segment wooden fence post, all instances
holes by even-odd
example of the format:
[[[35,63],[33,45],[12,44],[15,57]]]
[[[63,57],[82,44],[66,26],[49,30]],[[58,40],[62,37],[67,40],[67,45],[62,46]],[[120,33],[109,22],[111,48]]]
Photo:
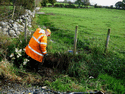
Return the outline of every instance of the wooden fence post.
[[[108,47],[110,35],[110,29],[108,29],[107,38],[105,46],[105,51],[104,52],[106,53]]]
[[[74,49],[73,54],[75,55],[76,54],[76,50],[77,40],[78,31],[78,27],[77,25],[75,29],[75,33],[74,44]]]
[[[26,44],[27,42],[27,29],[26,31],[27,27],[27,20],[25,18],[25,27],[24,31],[25,33],[24,35],[25,39]]]
[[[15,4],[13,8],[12,18],[13,20],[15,9],[16,5],[15,7]]]

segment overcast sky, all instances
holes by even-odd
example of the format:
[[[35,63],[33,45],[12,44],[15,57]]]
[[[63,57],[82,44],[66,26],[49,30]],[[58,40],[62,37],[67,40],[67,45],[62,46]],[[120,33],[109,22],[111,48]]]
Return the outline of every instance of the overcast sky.
[[[121,1],[123,0],[90,0],[90,2],[92,5],[97,3],[97,5],[101,5],[106,6],[115,5],[116,2]],[[59,1],[65,1],[63,0],[56,0]],[[75,0],[71,0],[69,1],[73,1]],[[69,0],[67,0],[67,1],[68,1]]]

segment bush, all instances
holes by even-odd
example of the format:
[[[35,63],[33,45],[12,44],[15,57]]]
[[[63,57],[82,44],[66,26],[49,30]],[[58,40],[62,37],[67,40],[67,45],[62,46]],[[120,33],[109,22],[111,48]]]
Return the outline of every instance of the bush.
[[[66,8],[76,8],[76,6],[74,5],[65,5]]]
[[[64,7],[64,4],[60,4],[59,6],[62,7]]]
[[[59,7],[59,4],[55,4],[55,7]]]
[[[52,7],[52,5],[48,5],[48,7]]]

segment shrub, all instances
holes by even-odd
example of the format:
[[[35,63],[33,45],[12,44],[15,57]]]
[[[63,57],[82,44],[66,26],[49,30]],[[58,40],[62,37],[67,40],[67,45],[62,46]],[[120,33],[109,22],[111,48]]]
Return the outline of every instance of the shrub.
[[[74,5],[65,5],[66,8],[76,8],[76,6]]]
[[[59,4],[55,4],[54,6],[57,7],[59,7]]]
[[[59,6],[62,7],[64,7],[64,4],[60,4]]]
[[[48,7],[52,7],[52,5],[48,5]]]

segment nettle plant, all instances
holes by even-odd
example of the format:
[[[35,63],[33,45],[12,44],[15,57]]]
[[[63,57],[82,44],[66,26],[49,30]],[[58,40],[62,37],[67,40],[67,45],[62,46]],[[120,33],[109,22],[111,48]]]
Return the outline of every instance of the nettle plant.
[[[26,66],[27,62],[29,61],[25,56],[25,49],[23,49],[15,48],[14,52],[10,54],[12,55],[10,55],[11,61],[14,65],[18,67],[22,66]]]

